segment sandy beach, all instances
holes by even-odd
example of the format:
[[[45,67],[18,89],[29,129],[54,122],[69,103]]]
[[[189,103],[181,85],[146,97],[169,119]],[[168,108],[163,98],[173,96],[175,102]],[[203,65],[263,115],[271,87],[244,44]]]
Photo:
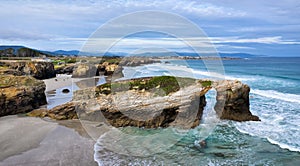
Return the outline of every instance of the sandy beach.
[[[45,119],[26,117],[20,117],[13,115],[15,116],[8,116],[0,118],[0,161],[0,166],[31,165],[96,165],[98,164],[94,161],[94,146],[95,142],[86,132],[79,121],[62,121],[58,123]]]

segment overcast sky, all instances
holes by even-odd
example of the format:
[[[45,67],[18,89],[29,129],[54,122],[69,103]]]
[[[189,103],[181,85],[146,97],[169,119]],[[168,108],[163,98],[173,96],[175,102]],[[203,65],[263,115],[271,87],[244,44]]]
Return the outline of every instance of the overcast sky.
[[[9,1],[1,0],[0,7],[0,16],[1,20],[0,33],[0,45],[22,45],[43,50],[80,50],[89,37],[102,25],[112,19],[121,15],[139,11],[152,10],[174,13],[182,16],[193,22],[203,30],[212,41],[219,52],[240,52],[265,55],[282,56],[300,56],[300,0],[270,0],[260,1],[246,0],[242,1],[232,0],[201,0],[197,1],[175,0],[152,0],[126,1],[120,0],[112,2],[108,0],[98,1],[90,0],[86,1],[76,0],[55,0],[51,1],[41,0],[19,0]],[[143,44],[147,45],[152,44],[153,47],[173,48],[184,51],[190,51],[179,44],[174,38],[170,38],[166,35],[150,35],[146,33],[134,36],[134,38],[129,38],[119,43],[120,47],[114,51],[126,51],[126,49],[135,49],[132,45],[136,47],[143,47]],[[131,26],[126,25],[118,28],[127,28]]]

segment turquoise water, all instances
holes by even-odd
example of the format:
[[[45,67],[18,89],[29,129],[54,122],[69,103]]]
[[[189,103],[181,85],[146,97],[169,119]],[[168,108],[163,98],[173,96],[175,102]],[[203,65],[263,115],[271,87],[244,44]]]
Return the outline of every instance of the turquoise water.
[[[261,122],[245,122],[241,123],[228,121],[221,121],[216,118],[213,109],[215,92],[211,91],[207,97],[208,103],[204,113],[204,117],[201,125],[194,129],[187,131],[176,131],[174,128],[167,131],[157,131],[134,128],[127,128],[121,129],[120,133],[126,133],[128,136],[113,137],[109,133],[102,136],[95,145],[95,159],[101,165],[300,165],[300,71],[300,58],[257,58],[250,59],[223,61],[225,75],[226,79],[238,79],[247,84],[251,87],[250,98],[250,108],[252,113],[260,117]],[[208,73],[204,64],[201,60],[168,60],[171,64],[153,64],[131,68],[125,68],[124,73],[126,78],[159,75],[166,75],[191,76],[198,78],[209,78],[211,73]],[[199,141],[206,140],[206,146],[200,146]],[[126,138],[134,136],[140,136],[132,140]],[[161,150],[156,148],[161,146]],[[157,136],[152,139],[151,136]]]

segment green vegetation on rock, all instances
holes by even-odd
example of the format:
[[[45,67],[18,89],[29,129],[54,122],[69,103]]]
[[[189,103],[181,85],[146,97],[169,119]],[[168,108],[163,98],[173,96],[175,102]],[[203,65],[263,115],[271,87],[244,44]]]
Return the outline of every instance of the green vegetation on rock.
[[[195,83],[195,79],[189,78],[182,78],[170,76],[156,76],[158,77],[145,78],[135,79],[128,81],[123,81],[111,83],[108,83],[98,86],[96,92],[98,93],[105,94],[109,94],[113,92],[118,92],[130,90],[142,90],[154,92],[156,94],[160,96],[168,95],[169,94],[177,91],[184,87],[191,85]]]
[[[15,87],[20,86],[33,86],[38,85],[44,82],[41,81],[38,81],[34,78],[30,76],[20,76],[4,75],[0,75],[0,88],[5,88],[15,86]]]
[[[212,81],[208,80],[201,80],[199,81],[203,87],[210,87],[212,85]]]

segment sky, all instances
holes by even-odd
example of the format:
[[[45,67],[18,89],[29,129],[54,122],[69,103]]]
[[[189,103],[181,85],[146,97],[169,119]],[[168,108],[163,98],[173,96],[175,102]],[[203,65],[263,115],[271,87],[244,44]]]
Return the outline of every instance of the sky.
[[[183,52],[189,52],[193,51],[187,43],[181,40],[190,42],[203,41],[204,36],[209,39],[218,52],[232,53],[236,53],[240,52],[260,55],[279,56],[283,57],[292,56],[300,56],[300,0],[267,0],[261,1],[245,0],[241,1],[233,0],[200,0],[196,1],[180,0],[119,0],[115,1],[103,0],[89,0],[85,1],[77,0],[54,0],[50,1],[44,0],[0,0],[0,16],[1,20],[0,33],[0,45],[21,45],[42,50],[54,51],[55,50],[82,50],[87,42],[97,34],[101,33],[103,28],[109,29],[105,35],[101,35],[100,44],[115,39],[119,39],[118,35],[135,30],[136,26],[149,26],[148,30],[163,30],[163,32],[138,32],[135,34],[129,34],[117,42],[111,50],[117,52],[125,52],[127,51],[138,52],[144,48],[157,48],[157,50],[169,50]],[[155,15],[141,15],[130,18],[123,17],[123,15],[150,10],[164,13],[167,12],[166,16]],[[203,35],[190,30],[191,25],[194,25],[203,31]],[[183,36],[180,41],[177,34],[184,33],[181,31],[190,32],[187,36]],[[105,26],[119,18],[124,18],[124,19],[110,26]],[[185,20],[191,21],[189,26]],[[170,30],[173,34],[167,34]],[[168,14],[175,17],[169,17]],[[181,16],[184,20],[180,20]]]

